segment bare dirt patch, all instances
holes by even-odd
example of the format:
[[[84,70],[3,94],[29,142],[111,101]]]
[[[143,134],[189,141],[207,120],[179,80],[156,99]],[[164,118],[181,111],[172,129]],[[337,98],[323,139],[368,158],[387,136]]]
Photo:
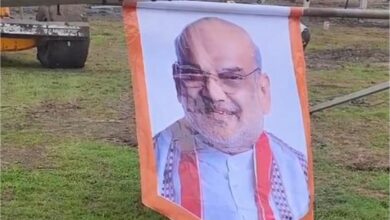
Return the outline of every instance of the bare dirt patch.
[[[345,64],[356,63],[387,63],[389,60],[389,54],[388,50],[384,49],[377,49],[355,48],[344,48],[342,49],[331,49],[318,51],[314,52],[310,52],[306,53],[306,61],[307,67],[311,70],[325,70],[341,68],[345,66]]]
[[[28,117],[31,123],[35,125],[39,125],[43,131],[53,134],[60,134],[65,137],[67,136],[87,138],[97,140],[101,140],[116,144],[133,146],[137,146],[134,117],[134,111],[132,101],[128,93],[122,93],[119,104],[110,103],[109,109],[110,108],[117,112],[117,116],[103,119],[98,119],[86,116],[83,112],[84,108],[77,100],[71,103],[60,103],[53,101],[46,101],[34,108],[28,110]]]
[[[358,189],[354,189],[361,195],[363,195],[376,199],[378,198],[382,200],[387,200],[388,198],[388,193],[387,193],[383,191],[374,190],[365,188],[356,188]],[[384,207],[388,207],[383,203],[380,203],[384,205]]]
[[[328,159],[333,162],[351,170],[368,171],[390,171],[390,166],[388,160],[389,151],[385,148],[374,145],[375,133],[369,132],[375,129],[388,129],[380,121],[371,121],[367,119],[347,118],[337,121],[331,115],[320,121],[316,115],[312,116],[313,139],[314,147],[326,149]]]
[[[7,146],[3,145],[1,149],[1,169],[6,168],[14,166],[19,166],[25,169],[31,170],[34,169],[50,169],[52,166],[52,164],[49,164],[46,160],[47,155],[45,147],[41,146],[30,147],[26,148],[22,148]]]
[[[14,199],[15,195],[15,193],[12,187],[4,187],[6,188],[2,190],[1,195],[1,201],[4,202],[12,201]]]

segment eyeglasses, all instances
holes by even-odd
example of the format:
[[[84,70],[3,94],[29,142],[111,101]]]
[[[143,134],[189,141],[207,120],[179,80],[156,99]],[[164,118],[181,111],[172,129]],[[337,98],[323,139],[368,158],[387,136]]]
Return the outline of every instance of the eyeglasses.
[[[241,68],[234,68],[214,74],[200,69],[191,65],[181,65],[177,63],[173,64],[174,73],[175,73],[173,77],[180,82],[183,87],[191,89],[196,89],[205,88],[206,84],[210,77],[220,82],[220,85],[226,92],[235,91],[239,88],[246,82],[248,81],[248,77],[257,71],[262,70],[258,67],[252,71],[246,74]]]

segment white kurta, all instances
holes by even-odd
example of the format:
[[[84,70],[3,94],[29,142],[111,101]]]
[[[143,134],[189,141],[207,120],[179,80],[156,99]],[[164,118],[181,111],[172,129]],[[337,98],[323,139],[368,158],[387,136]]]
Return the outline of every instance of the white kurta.
[[[198,156],[201,197],[203,204],[203,219],[208,220],[259,220],[258,216],[257,205],[255,199],[255,161],[253,149],[239,154],[231,155],[222,152],[203,143],[202,146],[197,146],[196,151]],[[281,210],[280,201],[279,190],[282,186],[284,193],[283,199],[288,205],[292,219],[299,219],[307,213],[309,208],[309,192],[305,167],[302,166],[303,162],[302,155],[297,156],[298,152],[289,147],[271,134],[267,134],[274,161],[278,167],[278,173],[280,177],[281,186],[272,186],[272,190],[269,203],[276,219],[281,219],[283,210]],[[175,134],[168,128],[155,137],[155,143],[157,163],[159,193],[163,196],[164,177],[164,173],[167,167],[166,165],[169,160],[169,149],[172,149],[173,143],[180,143],[174,138]],[[171,200],[176,203],[181,204],[180,194],[181,190],[180,178],[178,170],[179,162],[179,146],[176,146],[172,164],[172,177],[174,196]]]

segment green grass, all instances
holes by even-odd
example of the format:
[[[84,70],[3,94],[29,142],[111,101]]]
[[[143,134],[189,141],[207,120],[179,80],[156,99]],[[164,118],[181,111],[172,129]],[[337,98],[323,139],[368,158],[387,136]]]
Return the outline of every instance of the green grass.
[[[1,125],[2,159],[1,194],[1,219],[8,219],[165,219],[141,205],[138,158],[136,148],[108,142],[97,138],[83,136],[98,125],[94,121],[120,118],[122,113],[120,107],[123,95],[129,93],[129,74],[126,49],[123,30],[120,22],[109,22],[97,21],[92,23],[92,39],[89,58],[85,68],[79,70],[43,69],[35,59],[35,50],[12,53],[2,55],[1,102]],[[80,124],[78,130],[70,132],[72,124]],[[92,120],[90,124],[82,123],[84,119]],[[130,98],[125,105],[132,105]],[[101,131],[103,133],[111,128],[107,127]]]
[[[9,132],[6,130],[2,132],[2,142],[6,145],[11,142],[13,147],[31,147],[44,144],[47,141],[52,141],[50,137],[46,134],[40,131],[34,131],[15,133],[17,132]]]
[[[133,123],[132,98],[126,98],[131,89],[127,59],[127,50],[121,23],[117,21],[93,21],[91,26],[92,38],[89,58],[85,68],[80,70],[56,70],[42,68],[36,60],[34,50],[2,55],[1,100],[1,157],[2,161],[1,188],[1,219],[165,219],[141,204],[140,193],[138,155],[133,143],[110,141],[111,130],[122,132],[129,136],[134,136]],[[316,198],[315,209],[316,219],[389,219],[389,177],[388,150],[389,93],[383,92],[312,115],[312,125]],[[388,64],[367,58],[376,54],[360,57],[359,62],[332,60],[327,60],[331,65],[326,68],[308,69],[310,103],[314,104],[388,80]],[[327,31],[322,30],[320,23],[312,28],[313,37],[306,54],[327,53],[330,49],[380,51],[388,54],[384,48],[388,48],[388,29],[333,26]],[[104,120],[114,120],[108,124]]]
[[[338,165],[330,164],[328,160],[320,158],[315,159],[316,183],[317,183],[316,194],[316,217],[319,219],[388,219],[388,215],[389,203],[388,199],[389,189],[388,171],[362,171],[352,170]],[[315,155],[326,154],[326,150],[317,150]]]
[[[315,211],[316,219],[389,219],[389,166],[388,162],[389,150],[388,144],[389,140],[389,93],[388,91],[365,97],[312,115],[312,125],[316,200]],[[388,63],[383,63],[380,58],[376,60],[371,60],[375,51],[389,55],[385,49],[389,47],[388,34],[388,29],[352,27],[341,27],[337,24],[328,31],[323,30],[320,26],[312,28],[313,38],[313,44],[309,44],[307,55],[318,53],[327,54],[329,50],[343,51],[344,49],[356,51],[349,55],[353,57],[359,54],[355,61],[347,57],[348,53],[340,57],[341,61],[336,58],[331,62],[325,60],[323,61],[332,64],[323,69],[308,69],[309,95],[311,104],[315,104],[357,91],[389,80]],[[316,61],[321,62],[320,56]],[[363,53],[356,53],[360,51],[366,51]]]
[[[385,40],[388,36],[388,29],[384,28],[378,28],[374,27],[370,28],[362,28],[358,26],[353,26],[347,27],[335,21],[334,22],[330,22],[330,26],[329,30],[324,30],[321,24],[319,25],[309,25],[310,30],[311,34],[311,42],[315,42],[309,45],[308,50],[309,52],[316,51],[320,51],[326,49],[334,49],[355,48],[357,47],[365,49],[382,49],[386,50],[389,46],[389,42]]]
[[[65,142],[52,148],[50,153],[50,158],[47,162],[52,163],[53,169],[43,169],[27,170],[16,166],[6,169],[2,175],[2,194],[8,198],[2,200],[2,219],[51,219],[55,218],[66,219],[162,219],[141,205],[140,200],[138,165],[137,153],[135,149],[130,149],[125,146],[118,146],[96,142],[74,141]]]
[[[359,90],[364,89],[379,83],[385,82],[388,76],[388,72],[387,67],[375,66],[370,66],[368,67],[363,64],[357,64],[353,65],[351,64],[347,65],[343,67],[338,69],[322,70],[310,71],[310,75],[308,76],[310,84],[310,91],[309,89],[310,101],[313,103],[319,102],[340,96],[341,95],[346,95],[350,93],[355,92]]]

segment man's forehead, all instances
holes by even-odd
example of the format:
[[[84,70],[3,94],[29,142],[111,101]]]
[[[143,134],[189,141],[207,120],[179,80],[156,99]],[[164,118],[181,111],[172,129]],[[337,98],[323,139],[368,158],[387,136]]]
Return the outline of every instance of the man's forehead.
[[[178,54],[179,61],[190,61],[199,60],[199,53],[203,56],[210,56],[210,58],[224,58],[228,55],[244,56],[248,58],[254,56],[255,52],[255,48],[251,39],[245,30],[235,24],[216,18],[207,18],[196,21],[188,26],[179,37]]]
[[[239,43],[234,40],[239,39],[244,43],[251,43],[251,39],[247,33],[244,29],[230,22],[217,18],[205,18],[197,21],[191,24],[185,28],[182,34],[185,37],[181,40],[185,40],[189,43],[205,40],[211,40],[218,41],[222,39],[231,40],[231,43]]]
[[[206,17],[208,18],[203,18],[196,21],[187,26],[185,30],[195,30],[193,29],[202,30],[202,29],[205,30],[210,29],[215,30],[215,28],[225,29],[229,30],[240,30],[244,32],[246,31],[242,29],[242,28],[235,24],[225,20],[217,18],[211,17]]]

